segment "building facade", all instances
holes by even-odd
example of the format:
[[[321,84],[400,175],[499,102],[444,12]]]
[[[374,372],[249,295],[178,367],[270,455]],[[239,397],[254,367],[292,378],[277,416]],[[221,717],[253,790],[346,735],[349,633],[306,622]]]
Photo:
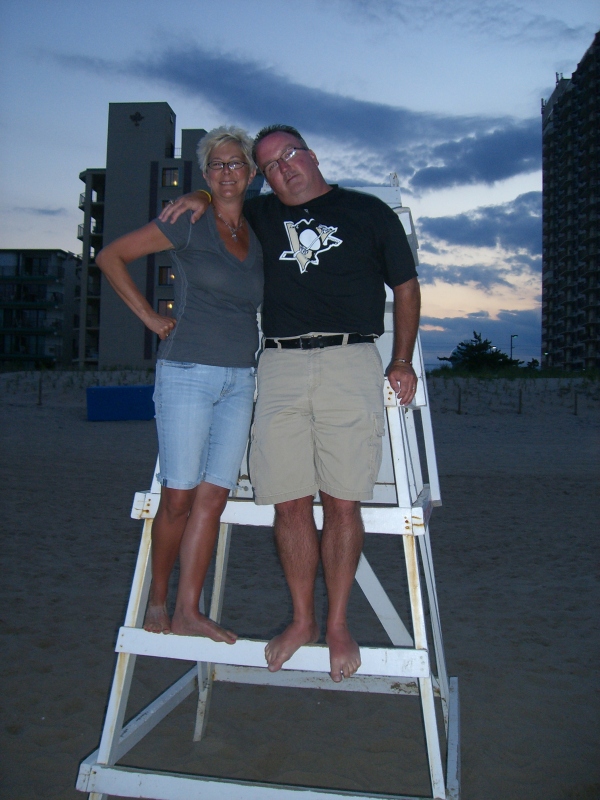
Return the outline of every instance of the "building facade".
[[[600,271],[599,256],[600,246],[599,223],[600,176],[599,168],[600,132],[600,36],[599,32],[569,80],[558,75],[555,89],[548,101],[542,101],[543,158],[543,261],[542,284],[542,367],[558,367],[569,371],[600,368]]]
[[[85,215],[77,234],[83,245],[76,360],[82,366],[149,368],[155,363],[158,338],[144,326],[115,293],[95,264],[95,257],[101,248],[120,236],[138,228],[155,218],[169,201],[191,190],[207,187],[195,157],[198,142],[207,131],[203,129],[186,129],[181,132],[181,148],[175,149],[175,113],[166,102],[151,103],[110,103],[109,108],[106,167],[82,171],[79,178],[86,184],[78,205]],[[165,252],[151,255],[131,263],[128,268],[139,290],[159,313],[169,315],[174,297],[173,279],[169,254]],[[257,194],[262,184],[261,178],[251,192]]]
[[[82,242],[81,268],[79,272],[75,291],[79,306],[74,322],[74,336],[73,359],[80,367],[98,365],[99,349],[100,292],[101,283],[100,270],[95,264],[95,255],[102,248],[103,240],[105,181],[105,169],[86,169],[79,177],[85,184],[85,191],[80,194],[79,207],[84,212],[84,222],[78,226],[78,237]]]
[[[81,263],[80,258],[71,253],[61,250],[29,249],[1,249],[0,254],[0,365],[4,367],[35,368],[71,365],[73,356],[73,327],[77,306],[75,295],[77,276]]]

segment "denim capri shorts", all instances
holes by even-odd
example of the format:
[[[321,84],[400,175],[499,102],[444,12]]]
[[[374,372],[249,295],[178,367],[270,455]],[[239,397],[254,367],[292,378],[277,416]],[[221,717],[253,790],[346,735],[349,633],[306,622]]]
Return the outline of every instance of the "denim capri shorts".
[[[177,489],[191,489],[204,481],[231,490],[236,486],[241,463],[247,442],[252,413],[255,388],[255,369],[215,366],[159,359],[157,363],[154,397],[159,448],[160,469],[157,478],[162,486]]]

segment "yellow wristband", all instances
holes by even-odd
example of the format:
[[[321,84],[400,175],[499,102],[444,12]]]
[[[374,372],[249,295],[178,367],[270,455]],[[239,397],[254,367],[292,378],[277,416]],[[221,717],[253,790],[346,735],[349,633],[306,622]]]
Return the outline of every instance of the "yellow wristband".
[[[212,203],[212,198],[211,193],[204,189],[198,190],[199,193],[203,193],[206,194],[209,200],[209,203]]]

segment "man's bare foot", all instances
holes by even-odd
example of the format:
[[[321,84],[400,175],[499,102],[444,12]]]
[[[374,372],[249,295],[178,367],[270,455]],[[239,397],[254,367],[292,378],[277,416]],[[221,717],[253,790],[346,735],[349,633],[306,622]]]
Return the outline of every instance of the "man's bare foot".
[[[194,613],[188,613],[180,611],[176,609],[171,624],[171,629],[172,633],[179,635],[207,637],[217,642],[225,642],[229,644],[234,644],[238,638],[236,634],[222,627],[198,612]]]
[[[267,662],[269,671],[274,672],[279,670],[282,666],[301,646],[318,641],[320,635],[320,631],[316,621],[312,620],[311,622],[303,623],[293,621],[282,633],[272,639],[267,645],[265,649],[265,655]]]
[[[149,604],[146,611],[143,628],[147,631],[155,633],[171,633],[171,626],[168,614],[166,609],[166,605],[151,605]]]
[[[350,634],[346,625],[342,625],[328,626],[326,637],[326,641],[329,647],[330,653],[331,677],[334,682],[341,682],[343,678],[348,678],[355,673],[361,664],[360,651],[358,645]]]

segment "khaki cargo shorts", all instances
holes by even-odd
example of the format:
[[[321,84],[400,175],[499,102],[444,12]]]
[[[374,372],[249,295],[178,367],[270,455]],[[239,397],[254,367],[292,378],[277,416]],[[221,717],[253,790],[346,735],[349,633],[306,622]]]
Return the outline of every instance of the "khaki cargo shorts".
[[[313,495],[319,490],[339,499],[366,501],[372,499],[374,485],[380,468],[384,427],[383,385],[384,370],[376,344],[363,343],[310,350],[267,349],[261,354],[258,369],[258,393],[250,451],[250,474],[257,504],[275,504]]]

